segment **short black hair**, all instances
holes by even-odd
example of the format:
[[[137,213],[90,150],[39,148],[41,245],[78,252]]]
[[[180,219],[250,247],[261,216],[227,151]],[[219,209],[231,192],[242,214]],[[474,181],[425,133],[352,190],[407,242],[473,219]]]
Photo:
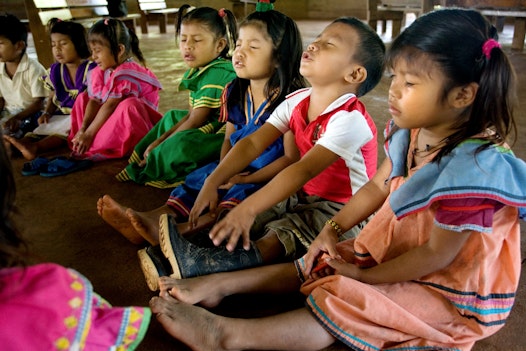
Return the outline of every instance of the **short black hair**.
[[[27,40],[28,34],[26,26],[14,15],[7,13],[0,15],[0,36],[4,37],[11,41],[14,45],[20,41],[22,41],[27,45]]]

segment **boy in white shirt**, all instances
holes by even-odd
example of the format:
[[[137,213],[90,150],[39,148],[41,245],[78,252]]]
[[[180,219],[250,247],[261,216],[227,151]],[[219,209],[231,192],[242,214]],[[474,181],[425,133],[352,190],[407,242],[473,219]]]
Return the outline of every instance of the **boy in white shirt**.
[[[37,120],[43,108],[43,104],[47,93],[39,78],[47,73],[45,68],[37,61],[28,57],[26,50],[27,46],[27,30],[25,26],[16,16],[9,14],[0,15],[0,122],[5,134],[21,138],[24,134],[33,130],[38,124]]]

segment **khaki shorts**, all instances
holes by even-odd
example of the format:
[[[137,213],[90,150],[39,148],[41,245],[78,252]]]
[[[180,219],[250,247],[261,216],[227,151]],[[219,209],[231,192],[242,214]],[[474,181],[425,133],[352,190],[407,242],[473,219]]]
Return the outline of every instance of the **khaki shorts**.
[[[334,216],[345,204],[327,200],[317,196],[307,196],[301,193],[297,193],[257,216],[251,230],[251,239],[257,240],[271,231],[276,233],[285,250],[287,258],[295,259],[304,255],[316,237],[325,225],[326,221]],[[367,221],[365,221],[352,228],[340,237],[340,241],[350,238],[356,237]]]

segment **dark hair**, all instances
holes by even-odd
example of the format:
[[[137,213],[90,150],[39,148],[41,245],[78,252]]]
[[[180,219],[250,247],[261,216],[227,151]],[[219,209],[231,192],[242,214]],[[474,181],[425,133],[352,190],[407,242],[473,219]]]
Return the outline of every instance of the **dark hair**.
[[[79,23],[71,21],[66,21],[55,18],[51,18],[48,23],[48,30],[50,35],[54,33],[62,34],[68,36],[71,40],[79,57],[83,59],[89,58],[91,54],[88,48],[86,37],[86,31],[83,25]]]
[[[231,11],[226,9],[217,10],[209,7],[198,7],[186,13],[186,12],[191,6],[187,4],[180,6],[175,26],[176,30],[176,40],[178,40],[180,33],[182,24],[190,22],[196,22],[206,26],[210,31],[216,35],[216,38],[224,38],[227,40],[227,44],[223,50],[219,55],[219,57],[227,58],[231,57],[232,52],[235,46],[235,42],[237,41],[237,22],[235,17]]]
[[[331,23],[343,23],[353,28],[359,36],[360,41],[355,49],[355,53],[351,59],[356,62],[365,67],[367,74],[366,80],[358,87],[357,96],[359,97],[364,95],[373,89],[380,81],[384,72],[385,56],[385,46],[382,40],[374,30],[368,25],[356,18],[352,17],[340,17]]]
[[[476,82],[479,86],[473,105],[465,111],[455,126],[456,132],[445,141],[445,145],[438,154],[436,160],[450,152],[463,140],[490,129],[496,132],[487,139],[500,145],[513,132],[515,140],[517,131],[513,115],[513,108],[516,101],[515,92],[516,79],[514,70],[504,52],[498,47],[493,48],[488,58],[482,51],[483,44],[489,39],[498,40],[497,29],[476,10],[449,8],[428,13],[420,17],[394,40],[388,55],[388,63],[391,67],[401,58],[409,65],[417,66],[419,70],[424,71],[430,66],[420,67],[419,59],[426,58],[437,65],[445,77],[442,100],[446,99],[448,92],[453,88]],[[482,147],[489,147],[488,143]]]
[[[4,143],[0,143],[0,199],[1,203],[0,238],[0,268],[7,268],[26,264],[27,245],[16,229],[12,219],[12,215],[15,211],[15,200],[16,190],[14,177],[12,172],[12,168],[9,156],[6,151]],[[0,137],[3,137],[0,130]]]
[[[106,18],[98,21],[92,25],[88,32],[88,43],[97,42],[105,45],[109,45],[111,51],[116,61],[118,62],[119,45],[123,45],[127,54],[133,53],[134,56],[146,67],[146,62],[142,53],[139,47],[139,41],[137,36],[133,30],[129,30],[123,22],[117,19],[111,18]],[[97,36],[102,37],[103,40],[97,38]]]
[[[265,90],[265,96],[272,99],[266,110],[272,112],[285,98],[290,93],[298,89],[305,87],[305,81],[299,72],[300,61],[303,50],[301,35],[295,22],[289,17],[275,10],[261,12],[257,11],[250,14],[246,17],[240,25],[240,29],[245,26],[254,25],[266,33],[273,43],[273,59],[276,64],[276,68],[267,83]],[[249,80],[236,78],[233,82],[233,86],[232,91],[229,96],[228,105],[233,106],[237,104],[244,105],[244,97],[250,82]]]
[[[6,12],[5,14],[0,15],[0,36],[7,38],[12,44],[16,44],[20,41],[24,41],[25,47],[23,51],[22,50],[22,55],[25,51],[27,46],[27,42],[28,34],[26,26],[15,16]]]

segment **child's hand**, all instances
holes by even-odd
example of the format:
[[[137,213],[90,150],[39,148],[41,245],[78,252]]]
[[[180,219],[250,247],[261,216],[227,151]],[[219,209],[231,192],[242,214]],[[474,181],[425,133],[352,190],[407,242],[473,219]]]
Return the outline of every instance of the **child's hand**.
[[[43,124],[47,124],[48,123],[51,116],[49,113],[43,113],[38,119],[38,123],[39,125]]]
[[[230,178],[228,182],[220,186],[219,189],[225,190],[229,190],[231,188],[236,184],[241,184],[248,183],[245,178],[251,173],[249,172],[242,172]]]
[[[146,149],[143,154],[143,158],[139,163],[139,165],[140,167],[144,167],[146,165],[147,161],[147,159],[152,150],[158,146],[161,142],[159,139],[157,139],[149,145]]]
[[[193,227],[195,227],[200,216],[207,207],[209,208],[209,211],[212,216],[215,214],[218,202],[218,198],[217,189],[210,186],[205,182],[198,195],[190,212],[188,220],[189,224]]]
[[[12,117],[3,124],[3,128],[4,130],[9,132],[10,133],[14,133],[19,130],[20,125],[21,121],[16,117]]]
[[[231,210],[228,214],[211,229],[209,236],[216,246],[217,246],[227,240],[226,249],[232,252],[236,247],[241,236],[242,238],[244,250],[250,250],[250,229],[255,219],[255,215],[253,215],[244,210],[242,205],[238,205]]]
[[[80,155],[81,155],[88,151],[92,144],[94,137],[94,136],[81,130],[75,135],[76,136],[72,139],[73,151],[75,152]]]
[[[336,245],[338,241],[338,237],[336,233],[331,229],[329,227],[325,226],[315,239],[310,246],[308,251],[304,258],[306,266],[306,275],[310,274],[318,259],[324,254],[332,258],[341,258],[336,248]]]

